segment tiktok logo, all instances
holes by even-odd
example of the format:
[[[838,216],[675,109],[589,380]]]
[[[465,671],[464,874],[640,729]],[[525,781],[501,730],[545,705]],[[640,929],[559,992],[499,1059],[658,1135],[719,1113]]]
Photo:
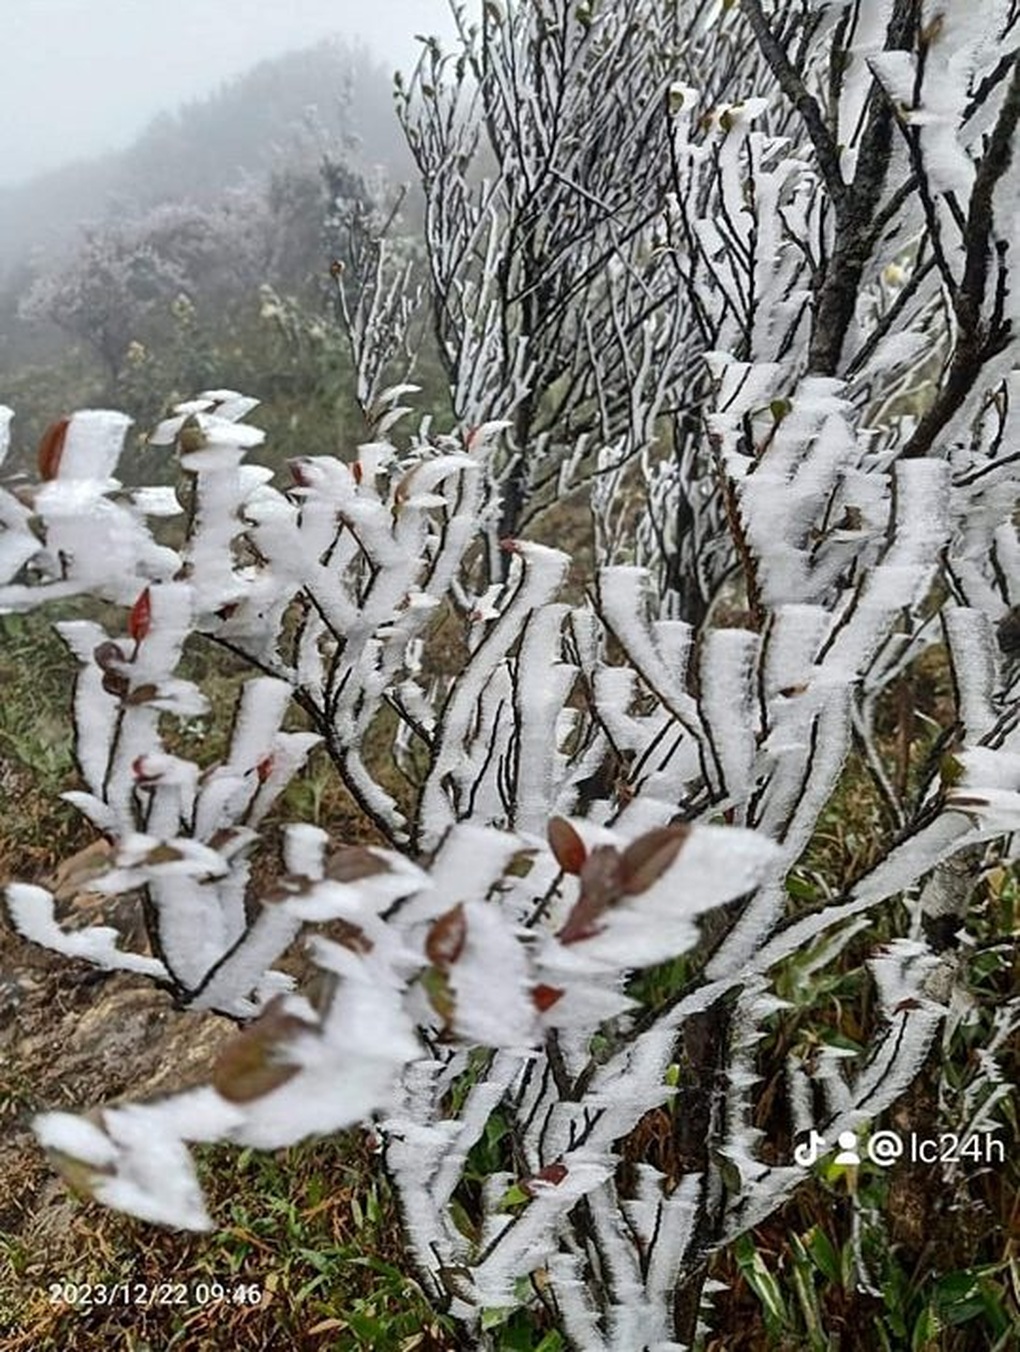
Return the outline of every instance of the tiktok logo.
[[[825,1139],[816,1131],[812,1129],[807,1140],[797,1145],[793,1151],[795,1162],[802,1167],[810,1167],[816,1164],[826,1145]]]
[[[816,1164],[821,1155],[827,1153],[827,1144],[825,1138],[813,1128],[807,1140],[796,1146],[793,1153],[795,1162],[802,1167],[811,1167]],[[861,1165],[861,1157],[857,1150],[857,1138],[854,1131],[848,1129],[839,1133],[837,1140],[839,1149],[833,1160],[834,1165],[846,1167],[856,1167]],[[878,1133],[877,1139],[883,1136],[889,1136],[893,1133]]]

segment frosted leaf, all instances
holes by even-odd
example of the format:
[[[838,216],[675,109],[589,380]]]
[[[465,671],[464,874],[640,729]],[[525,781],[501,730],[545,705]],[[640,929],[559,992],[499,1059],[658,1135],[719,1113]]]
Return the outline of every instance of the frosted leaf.
[[[146,487],[131,490],[131,500],[141,513],[146,516],[166,517],[178,515],[183,511],[175,489],[168,487]]]
[[[0,491],[0,553],[0,614],[6,609],[2,584],[15,577],[22,567],[39,553],[39,542],[27,528],[30,513]]]
[[[191,451],[185,449],[182,465],[188,454],[198,454],[197,445],[212,445],[224,448],[248,448],[261,444],[266,434],[260,429],[236,423],[230,415],[235,409],[224,403],[213,413],[214,401],[200,399],[175,406],[177,416],[161,422],[149,437],[150,443],[157,446],[174,444],[186,427],[191,430]],[[248,405],[240,417],[258,402],[239,397],[236,408]]]
[[[545,1261],[553,1225],[582,1197],[586,1196],[612,1175],[615,1162],[604,1154],[580,1149],[564,1155],[561,1162],[565,1172],[557,1184],[536,1185],[534,1197],[507,1228],[491,1255],[471,1269],[471,1277],[480,1305],[494,1307],[514,1304],[513,1285],[518,1278],[531,1272]]]
[[[149,1104],[103,1109],[93,1121],[60,1112],[43,1113],[33,1119],[33,1127],[43,1147],[52,1153],[71,1181],[85,1187],[97,1200],[146,1221],[191,1230],[208,1230],[213,1225],[206,1211],[192,1161],[183,1141],[223,1139],[237,1123],[238,1112],[207,1090],[199,1090]]]
[[[465,940],[462,953],[450,964],[448,978],[454,1002],[452,1024],[457,1033],[469,1041],[488,1047],[527,1047],[535,1041],[537,1032],[537,1013],[530,995],[531,976],[523,948],[512,928],[491,903],[472,901],[464,904]]]
[[[209,445],[201,450],[181,456],[181,466],[184,471],[194,474],[233,470],[239,467],[244,454],[244,449],[232,442],[217,442]]]
[[[320,1031],[297,1035],[285,1049],[284,1061],[299,1068],[297,1073],[277,1089],[245,1105],[244,1122],[232,1134],[241,1143],[270,1149],[292,1144],[309,1135],[333,1132],[367,1119],[374,1112],[386,1110],[396,1099],[400,1071],[419,1051],[419,1044],[394,990],[387,984],[371,980],[367,969],[361,978],[351,976],[342,980]],[[317,949],[320,963],[328,950],[321,942]]]
[[[113,927],[103,926],[67,931],[60,928],[54,917],[54,898],[46,889],[29,884],[13,883],[6,888],[7,904],[13,925],[23,937],[42,946],[70,957],[86,959],[98,968],[138,972],[157,979],[166,979],[168,974],[165,965],[158,959],[129,952],[118,947],[120,935]]]
[[[720,412],[712,415],[711,421],[714,429],[724,431],[735,425],[744,414],[768,404],[776,391],[776,387],[783,375],[782,367],[777,363],[758,362],[753,364],[740,362],[724,351],[715,351],[702,354],[712,376],[720,383],[715,403]]]
[[[164,839],[132,832],[122,838],[116,856],[116,866],[96,883],[97,889],[110,894],[132,890],[147,883],[178,878],[214,877],[227,872],[227,864],[221,854],[198,841],[183,837]]]
[[[200,948],[194,961],[171,929],[169,916],[161,909],[161,937],[181,976],[195,984],[202,983],[198,993],[189,1000],[189,1009],[212,1009],[242,1017],[257,1012],[258,1003],[251,1000],[252,992],[265,988],[266,976],[272,973],[272,964],[283,955],[300,932],[300,922],[281,906],[266,904],[237,943],[229,947],[226,928],[207,923],[206,934],[212,939],[203,952]]]
[[[155,1132],[150,1122],[132,1115],[131,1107],[106,1112],[105,1117],[108,1131],[123,1151],[114,1177],[97,1179],[92,1190],[98,1201],[148,1222],[194,1231],[210,1230],[213,1224],[205,1208],[190,1152],[183,1143]]]
[[[106,1169],[115,1164],[118,1152],[115,1145],[99,1126],[82,1117],[70,1113],[52,1112],[39,1115],[34,1121],[34,1126],[41,1145],[48,1150],[54,1150],[73,1159],[98,1169]]]
[[[298,892],[284,903],[288,911],[299,919],[316,922],[339,918],[360,922],[367,917],[381,912],[419,889],[420,881],[410,869],[384,870],[373,877],[357,878],[347,881],[334,881],[327,877]]]
[[[876,982],[883,1012],[889,1017],[894,1017],[900,1010],[917,1004],[922,998],[927,979],[939,965],[939,958],[923,943],[899,937],[885,945],[868,963]]]
[[[71,804],[101,831],[108,832],[115,830],[117,819],[116,813],[103,800],[92,794],[79,791],[68,791],[59,796],[65,801]]]
[[[910,331],[889,334],[881,340],[861,374],[862,379],[870,379],[916,362],[931,351],[931,340],[926,334]]]
[[[432,919],[471,894],[482,895],[500,878],[512,858],[522,847],[519,839],[498,830],[462,822],[450,831],[430,869],[427,879],[423,879],[420,892],[401,909],[402,920],[406,923]]]
[[[596,915],[591,936],[576,939],[576,950],[586,958],[600,961],[614,969],[648,966],[683,953],[697,942],[699,931],[695,921],[700,914],[754,890],[776,853],[776,846],[755,833],[739,829],[703,825],[693,828],[669,868],[645,890],[613,904]]]
[[[244,682],[230,749],[229,768],[242,772],[254,767],[265,757],[270,755],[277,734],[290,701],[291,689],[285,682],[267,677],[260,677]]]
[[[204,392],[198,396],[198,402],[204,405],[218,417],[233,422],[245,417],[259,405],[259,400],[230,389],[219,389]]]
[[[92,481],[106,483],[116,468],[122,451],[124,438],[132,420],[124,414],[102,410],[90,410],[76,413],[68,422],[58,468],[59,480]]]
[[[284,862],[288,872],[313,880],[322,879],[328,833],[319,827],[303,823],[289,825],[285,828],[284,851]]]
[[[415,384],[404,382],[386,388],[377,395],[377,403],[384,407],[394,403],[406,394],[420,393],[421,387]]]
[[[976,746],[954,753],[954,758],[964,773],[956,786],[963,795],[972,788],[1020,790],[1020,753],[980,746]]]

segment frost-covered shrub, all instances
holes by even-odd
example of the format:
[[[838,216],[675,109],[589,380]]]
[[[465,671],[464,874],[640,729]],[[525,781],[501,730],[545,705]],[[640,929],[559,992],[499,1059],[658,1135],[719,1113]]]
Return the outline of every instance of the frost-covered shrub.
[[[930,920],[959,929],[986,849],[1009,861],[1020,801],[1015,668],[1006,653],[1017,561],[1009,256],[999,230],[1014,201],[1011,149],[1020,100],[1011,12],[941,5],[939,25],[900,2],[766,14],[755,0],[740,7],[690,6],[689,30],[657,29],[682,72],[701,66],[731,90],[726,107],[674,78],[640,112],[668,147],[674,184],[649,281],[686,351],[639,439],[579,439],[562,483],[593,454],[600,554],[589,595],[569,601],[566,554],[524,538],[498,540],[510,467],[551,447],[519,443],[534,335],[477,278],[511,277],[509,179],[476,211],[466,177],[446,208],[451,229],[471,226],[459,274],[433,216],[427,247],[459,348],[456,436],[399,435],[410,387],[378,388],[410,314],[391,285],[386,239],[362,238],[367,286],[344,300],[370,440],[351,464],[316,454],[292,460],[288,485],[244,459],[262,435],[243,421],[252,401],[218,390],[180,407],[153,437],[179,458],[182,489],[123,491],[115,476],[126,420],[96,411],[54,425],[41,447],[39,485],[0,497],[0,609],[19,610],[82,594],[121,608],[117,627],[65,620],[59,629],[81,664],[74,705],[82,786],[68,795],[110,845],[94,890],[138,896],[152,955],[127,952],[110,929],[61,930],[45,888],[12,882],[7,910],[26,939],[161,981],[183,1007],[218,1010],[246,1023],[203,1087],[157,1102],[38,1118],[39,1138],[97,1198],[154,1221],[209,1226],[185,1144],[220,1139],[267,1147],[374,1119],[403,1205],[409,1247],[434,1296],[475,1327],[483,1311],[542,1298],[580,1349],[680,1348],[694,1339],[708,1254],[772,1213],[806,1177],[789,1141],[815,1130],[828,1141],[877,1117],[915,1080],[957,999],[954,950],[929,943]],[[769,1140],[755,1122],[759,1045],[776,1011],[775,971],[794,955],[820,970],[893,898],[907,901],[908,928],[868,958],[876,1012],[863,1056],[824,1046],[788,1052],[789,1140]],[[510,11],[486,5],[484,76],[518,72],[500,97],[528,105],[524,57],[557,39],[549,86],[617,51],[621,9],[542,2]],[[833,797],[852,746],[869,769],[891,824],[872,865],[798,912],[788,884]],[[945,644],[955,683],[955,715],[911,791],[891,781],[874,728],[878,696],[932,642]],[[279,878],[260,893],[249,883],[261,822],[318,741],[387,846],[336,841],[307,823],[286,826]],[[171,720],[205,711],[203,694],[177,673],[186,641],[215,643],[250,664],[226,756],[204,767],[167,751]],[[639,309],[646,273],[605,219],[600,323],[619,318],[620,382],[639,412],[648,390],[632,373],[657,358]],[[621,1168],[621,1146],[650,1111],[668,1102],[693,1139],[689,1168],[672,1177],[648,1161]],[[1002,1091],[996,1059],[1020,1013],[1004,1004],[968,1095],[968,1128],[985,1130]],[[462,1187],[471,1152],[496,1114],[508,1150],[470,1211]],[[684,953],[696,956],[665,1008],[635,1003],[632,975]],[[313,997],[274,966],[308,926],[310,955],[324,975]],[[623,502],[640,463],[650,509],[622,563]],[[429,52],[421,93],[453,129],[472,124],[444,105],[443,58]],[[596,402],[615,366],[574,343]],[[459,628],[459,659],[436,656],[438,623]],[[177,547],[157,543],[152,521],[183,514]],[[676,406],[668,458],[655,450],[660,416]],[[548,177],[595,195],[556,161],[546,143]],[[689,568],[702,601],[689,607],[672,583]],[[739,626],[722,624],[726,595],[739,601]],[[665,24],[666,8],[647,3],[644,21]],[[561,322],[584,324],[564,296]]]

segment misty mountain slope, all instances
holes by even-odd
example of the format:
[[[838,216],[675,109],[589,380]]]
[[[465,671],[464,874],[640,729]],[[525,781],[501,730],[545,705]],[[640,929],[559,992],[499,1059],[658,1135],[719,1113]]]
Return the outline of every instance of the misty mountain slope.
[[[348,141],[361,167],[383,166],[396,178],[409,173],[408,154],[393,113],[389,72],[365,47],[334,40],[262,62],[207,97],[158,116],[127,150],[50,171],[16,187],[0,189],[0,274],[8,274],[37,250],[50,255],[75,236],[81,223],[138,213],[166,201],[210,202],[233,186],[286,164],[289,159],[313,149],[317,127],[335,145]]]

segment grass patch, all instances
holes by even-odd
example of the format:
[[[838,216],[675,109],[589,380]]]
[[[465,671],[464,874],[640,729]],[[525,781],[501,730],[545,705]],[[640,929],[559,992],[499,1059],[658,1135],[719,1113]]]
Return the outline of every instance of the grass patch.
[[[404,1262],[396,1203],[376,1160],[357,1136],[350,1134],[271,1153],[215,1147],[199,1150],[200,1172],[218,1228],[206,1236],[184,1235],[147,1226],[85,1202],[71,1202],[67,1226],[72,1244],[55,1267],[17,1237],[0,1238],[0,1288],[7,1292],[0,1313],[6,1351],[49,1349],[71,1352],[98,1347],[181,1348],[349,1349],[367,1352],[440,1352],[457,1346],[451,1319],[434,1311]],[[91,1300],[68,1307],[59,1288],[91,1289]]]

